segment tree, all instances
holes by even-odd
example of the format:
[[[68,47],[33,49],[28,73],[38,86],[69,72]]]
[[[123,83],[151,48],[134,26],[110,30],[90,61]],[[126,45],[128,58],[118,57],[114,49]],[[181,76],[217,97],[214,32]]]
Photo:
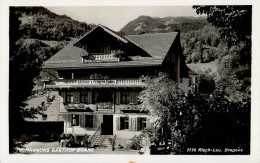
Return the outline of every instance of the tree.
[[[217,27],[221,29],[220,31],[221,37],[226,39],[230,46],[235,44],[236,46],[241,41],[251,42],[248,36],[251,36],[252,21],[251,16],[252,18],[252,6],[248,6],[244,5],[242,6],[193,6],[194,9],[196,9],[197,14],[207,14],[207,19],[212,25]]]
[[[233,92],[228,92],[236,96],[242,95],[248,97],[246,98],[250,98],[250,94],[251,64],[251,42],[252,20],[252,6],[193,6],[198,14],[207,14],[207,20],[214,26],[220,29],[220,33],[222,38],[227,42],[227,51],[220,51],[219,58],[220,62],[218,70],[219,71],[220,81],[221,85],[225,85],[225,89]],[[242,85],[243,89],[239,89]],[[239,98],[235,99],[239,101]]]
[[[147,87],[140,93],[139,98],[142,104],[142,108],[148,111],[155,121],[155,137],[156,143],[163,142],[165,143],[165,153],[169,149],[171,153],[182,153],[183,149],[184,149],[187,137],[195,132],[198,119],[197,108],[192,104],[192,100],[189,95],[185,95],[184,93],[173,80],[169,79],[166,74],[160,73],[158,77],[153,78],[147,77],[144,79],[147,83]],[[168,145],[168,141],[172,141],[172,146]]]
[[[23,133],[24,125],[24,118],[34,118],[36,114],[41,114],[43,109],[45,109],[45,104],[41,107],[26,109],[27,103],[25,102],[30,95],[31,95],[33,86],[34,86],[33,79],[38,76],[41,69],[42,59],[36,53],[39,47],[37,45],[25,46],[18,44],[19,40],[22,35],[21,31],[19,29],[20,22],[18,18],[19,18],[19,14],[16,13],[15,9],[11,7],[10,10],[10,42],[9,71],[9,152],[13,153],[14,147],[18,144],[15,144],[15,140]]]
[[[215,81],[217,75],[210,70],[212,69],[209,69],[205,71],[199,71],[199,81],[200,79],[199,84],[199,92],[205,94],[210,94],[214,91],[216,86]]]
[[[248,153],[250,148],[250,100],[242,99],[239,101],[230,100],[228,92],[225,92],[221,85],[215,85],[212,78],[215,75],[209,76],[204,75],[202,84],[208,83],[211,88],[203,93],[190,92],[186,93],[179,89],[177,83],[168,78],[167,75],[161,73],[158,77],[151,78],[146,76],[145,80],[148,86],[140,93],[139,98],[143,109],[146,109],[151,116],[155,121],[155,130],[154,136],[148,136],[150,137],[154,137],[155,143],[164,142],[165,144],[165,149],[164,153],[179,154],[187,153],[187,148],[193,147],[210,148],[221,148],[225,147],[230,148],[235,148],[239,147],[244,149],[244,153]],[[167,145],[170,140],[173,145]],[[168,148],[171,151],[167,151]]]
[[[210,149],[217,148],[223,149],[224,148],[240,148],[244,150],[240,154],[249,154],[250,148],[250,100],[233,101],[229,99],[229,94],[227,94],[221,86],[217,85],[213,93],[202,95],[204,94],[197,95],[194,99],[194,104],[198,106],[198,110],[200,118],[198,124],[198,128],[197,132],[188,138],[187,142],[187,146],[191,147],[210,148]],[[223,154],[221,151],[219,154]]]

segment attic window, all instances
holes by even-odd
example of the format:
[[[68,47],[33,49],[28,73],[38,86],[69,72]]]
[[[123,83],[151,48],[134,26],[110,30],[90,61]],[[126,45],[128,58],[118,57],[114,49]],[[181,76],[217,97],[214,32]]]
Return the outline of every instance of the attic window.
[[[109,44],[104,44],[101,48],[101,52],[104,53],[111,53],[110,46]]]

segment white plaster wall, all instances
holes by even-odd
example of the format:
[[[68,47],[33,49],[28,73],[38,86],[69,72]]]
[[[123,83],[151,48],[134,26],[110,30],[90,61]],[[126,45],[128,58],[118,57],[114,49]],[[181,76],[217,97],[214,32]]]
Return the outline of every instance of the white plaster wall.
[[[183,82],[182,83],[178,83],[180,88],[185,92],[189,92],[187,91],[192,89],[189,85],[189,78],[183,78]],[[196,75],[190,75],[191,80],[191,84],[194,84],[192,85],[196,84]]]
[[[77,126],[72,126],[74,127],[69,127],[67,128],[67,132],[65,133],[71,134],[82,135],[86,134],[89,135],[93,135],[95,131],[90,130],[92,131],[86,130],[88,129],[83,127]]]
[[[178,83],[180,88],[185,92],[189,92],[187,91],[190,90],[189,83],[189,78],[183,78],[183,82],[182,83]]]

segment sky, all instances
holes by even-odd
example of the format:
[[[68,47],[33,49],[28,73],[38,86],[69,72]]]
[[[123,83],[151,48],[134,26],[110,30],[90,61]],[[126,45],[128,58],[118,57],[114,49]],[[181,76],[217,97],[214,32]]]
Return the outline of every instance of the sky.
[[[145,6],[109,6],[102,6],[94,7],[96,6],[80,7],[73,7],[45,7],[55,13],[61,15],[66,15],[70,17],[75,20],[82,22],[98,24],[101,24],[113,30],[118,31],[122,28],[129,22],[133,20],[142,15],[154,17],[161,17],[159,18],[170,16],[176,17],[179,16],[193,16],[197,17],[202,15],[197,15],[195,9],[192,9],[192,6],[153,6],[149,7]]]

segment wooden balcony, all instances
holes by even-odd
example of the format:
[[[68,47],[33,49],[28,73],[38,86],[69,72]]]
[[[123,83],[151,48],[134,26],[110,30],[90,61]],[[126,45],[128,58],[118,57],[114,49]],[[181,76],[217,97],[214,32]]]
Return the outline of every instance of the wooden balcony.
[[[112,103],[103,103],[89,104],[85,104],[81,103],[77,104],[71,103],[64,103],[64,106],[67,111],[72,111],[89,112],[100,112],[113,113],[114,111],[114,104]]]
[[[99,112],[114,112],[114,104],[109,102],[105,103],[97,103],[96,106],[96,111]]]
[[[98,62],[102,62],[106,63],[109,62],[107,63],[114,62],[118,62],[121,60],[113,55],[116,55],[113,53],[108,54],[100,53],[92,53],[92,57],[94,58],[90,59],[84,59],[83,57],[83,63],[89,63]]]
[[[123,88],[130,87],[128,88],[134,87],[138,87],[142,88],[146,86],[146,84],[140,80],[139,79],[135,80],[131,79],[132,80],[67,80],[63,79],[61,80],[57,80],[45,85],[45,88],[103,88],[101,87],[108,88],[117,88],[121,87]]]

